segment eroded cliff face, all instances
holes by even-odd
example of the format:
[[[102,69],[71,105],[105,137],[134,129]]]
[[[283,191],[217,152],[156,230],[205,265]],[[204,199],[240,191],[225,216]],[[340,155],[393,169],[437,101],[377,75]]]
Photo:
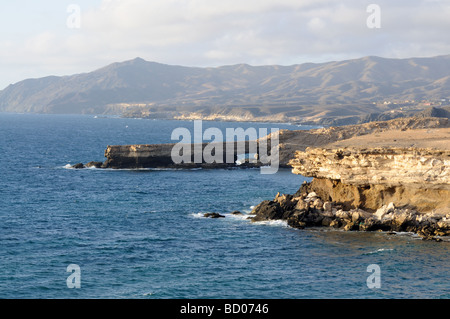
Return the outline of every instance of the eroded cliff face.
[[[408,206],[423,212],[435,211],[450,212],[450,150],[443,150],[408,148],[371,148],[363,149],[355,148],[333,149],[309,148],[302,152],[296,152],[295,158],[290,161],[294,173],[309,177],[314,177],[313,181],[308,185],[308,191],[317,193],[323,199],[342,204],[346,209],[361,208],[370,211],[375,211],[381,207],[392,202],[397,206]]]
[[[108,146],[105,152],[106,161],[101,166],[102,168],[125,169],[158,168],[195,168],[199,167],[206,168],[251,167],[258,167],[262,165],[259,161],[249,162],[245,162],[239,165],[235,164],[239,151],[249,152],[251,144],[247,141],[241,144],[237,142],[225,143],[182,144],[154,144],[120,145]],[[186,161],[180,162],[174,161],[174,156],[183,156],[184,151],[187,154]],[[214,161],[216,157],[211,155],[214,159],[207,160],[206,156],[216,152],[218,161]],[[197,159],[195,153],[202,155],[200,159]],[[229,160],[228,152],[232,153]]]
[[[450,235],[450,187],[449,178],[450,150],[407,148],[346,148],[342,149],[316,148],[307,148],[306,151],[298,151],[291,163],[294,173],[313,178],[311,182],[303,184],[296,194],[279,194],[272,200],[263,201],[252,210],[252,221],[258,221],[278,219],[285,220],[292,227],[301,229],[307,227],[330,227],[350,231],[365,231],[412,232],[425,239],[442,240]]]
[[[117,169],[126,168],[136,168],[159,167],[165,167],[173,164],[171,157],[171,150],[174,144],[156,144],[152,145],[120,145],[108,146],[105,152],[105,156],[107,159],[102,166],[105,168],[113,168]]]

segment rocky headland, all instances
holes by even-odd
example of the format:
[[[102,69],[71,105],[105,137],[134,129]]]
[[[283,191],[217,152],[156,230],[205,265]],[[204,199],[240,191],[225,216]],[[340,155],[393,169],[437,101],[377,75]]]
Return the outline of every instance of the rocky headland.
[[[263,201],[252,210],[252,221],[273,220],[286,220],[289,225],[296,228],[326,226],[345,230],[403,232],[413,232],[424,238],[439,240],[450,235],[450,122],[448,118],[412,117],[363,124],[294,131],[282,130],[261,138],[256,142],[271,145],[273,140],[277,139],[280,167],[290,167],[293,173],[312,178],[311,182],[303,184],[295,194],[279,194],[272,200]],[[74,168],[94,167],[116,169],[133,169],[157,167],[180,168],[222,168],[237,167],[235,163],[229,164],[219,163],[173,163],[171,154],[174,144],[146,145],[126,145],[108,146],[105,152],[106,161],[75,164]],[[245,163],[239,167],[251,167],[260,166],[261,162]],[[246,153],[250,144],[245,144]],[[237,155],[236,143],[234,147]]]
[[[296,151],[303,151],[310,147],[321,147],[334,142],[347,140],[370,134],[385,134],[394,131],[409,132],[420,129],[434,129],[445,128],[449,126],[449,119],[432,117],[422,118],[411,117],[379,122],[373,122],[362,124],[304,130],[281,130],[260,138],[256,141],[258,154],[262,141],[265,148],[272,148],[272,139],[277,138],[279,158],[279,167],[286,168],[291,168],[290,162]],[[222,163],[195,163],[194,158],[188,163],[174,163],[172,159],[172,150],[175,144],[136,144],[134,145],[108,145],[105,151],[106,160],[102,162],[91,162],[87,164],[79,163],[72,167],[76,168],[95,167],[100,168],[123,169],[162,168],[201,168],[259,167],[263,164],[259,161],[243,163],[239,165],[227,162],[226,158],[223,158]],[[239,153],[237,143],[233,143],[235,161]],[[226,157],[227,149],[227,142],[218,147],[223,147],[223,153]],[[244,145],[245,152],[249,152],[249,140]],[[209,145],[205,143],[200,147],[203,151]],[[410,147],[416,146],[415,142],[411,140]],[[396,143],[392,137],[388,143]],[[194,143],[190,154],[194,154]],[[420,136],[419,140],[424,139]]]
[[[253,221],[285,219],[289,225],[295,228],[315,227],[326,226],[345,230],[401,232],[412,232],[426,239],[440,240],[450,234],[450,129],[447,122],[432,128],[423,128],[423,123],[416,129],[412,128],[408,129],[392,125],[387,129],[350,137],[318,147],[309,147],[301,151],[297,151],[289,163],[292,167],[293,173],[313,178],[311,182],[303,184],[295,194],[279,194],[272,200],[265,200],[253,209]]]

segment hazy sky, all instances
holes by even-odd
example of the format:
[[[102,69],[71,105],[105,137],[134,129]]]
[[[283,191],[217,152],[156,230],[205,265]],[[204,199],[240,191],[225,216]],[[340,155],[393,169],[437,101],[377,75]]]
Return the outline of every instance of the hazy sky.
[[[242,63],[255,65],[272,64],[289,65],[307,62],[321,62],[357,58],[369,55],[398,58],[431,56],[450,54],[450,0],[345,0],[338,1],[320,0],[85,0],[17,0],[0,2],[0,88],[27,78],[88,72],[111,63],[132,59],[138,56],[150,61],[189,66],[215,66]],[[376,11],[367,11],[370,4],[376,4],[380,10],[378,17]]]

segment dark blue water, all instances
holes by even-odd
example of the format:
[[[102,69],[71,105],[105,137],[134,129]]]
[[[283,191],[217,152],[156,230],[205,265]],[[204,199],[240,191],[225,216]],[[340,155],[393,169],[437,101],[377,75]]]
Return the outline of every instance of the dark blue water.
[[[449,265],[450,244],[422,241],[408,234],[392,236],[382,233],[369,233],[292,229],[281,223],[250,223],[246,218],[229,215],[232,210],[250,211],[250,207],[265,199],[272,199],[277,192],[294,193],[305,179],[282,169],[276,175],[262,175],[259,170],[130,170],[66,169],[65,165],[94,160],[104,161],[103,152],[108,144],[161,143],[170,142],[171,132],[176,127],[192,128],[192,122],[142,120],[75,116],[0,114],[0,298],[290,298],[450,298]],[[293,126],[244,123],[204,122],[204,127],[257,127],[298,128]],[[65,280],[71,274],[66,271],[69,264],[79,264],[81,288],[69,289]],[[367,267],[373,263],[379,266],[380,288],[369,288]],[[225,214],[227,218],[209,219],[201,217],[204,212],[217,212]]]

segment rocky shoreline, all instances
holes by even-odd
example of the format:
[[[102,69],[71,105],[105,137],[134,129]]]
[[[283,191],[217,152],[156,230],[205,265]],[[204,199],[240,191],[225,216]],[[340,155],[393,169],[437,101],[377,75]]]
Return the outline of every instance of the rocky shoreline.
[[[297,193],[278,195],[272,200],[263,201],[252,210],[252,221],[284,220],[293,228],[320,227],[330,227],[347,231],[412,232],[423,238],[438,241],[450,238],[450,120],[441,118],[405,118],[395,120],[342,127],[334,127],[304,131],[280,131],[259,139],[257,144],[272,145],[273,140],[277,141],[280,167],[290,167],[295,174],[313,178],[310,183],[303,184]],[[77,163],[73,168],[91,167],[117,169],[168,168],[205,168],[260,167],[261,163],[226,164],[222,163],[189,163],[173,164],[171,153],[174,144],[154,145],[124,145],[108,146],[105,152],[106,162]],[[234,160],[237,160],[238,148],[234,143]],[[212,214],[204,217],[222,218],[221,214]],[[249,142],[245,142],[245,153],[249,153]],[[208,145],[198,145],[203,149]],[[228,147],[224,146],[223,155]]]
[[[245,159],[239,160],[238,155],[239,142],[230,142],[230,143],[212,144],[205,143],[201,144],[190,144],[191,151],[189,157],[191,161],[176,163],[173,161],[172,151],[176,144],[147,144],[125,145],[110,145],[106,147],[105,154],[106,159],[104,162],[92,161],[86,164],[80,163],[70,166],[75,169],[92,168],[90,167],[105,169],[139,169],[158,168],[181,169],[192,169],[196,168],[213,169],[242,168],[258,168],[267,164],[255,159]],[[213,147],[222,148],[221,152],[222,156],[221,161],[217,162],[207,162],[203,156],[200,162],[194,162],[194,154],[197,147],[203,151],[207,147]],[[232,163],[227,163],[227,151],[229,148],[234,150]],[[242,144],[244,153],[249,153],[250,141],[246,141]],[[286,163],[282,163],[279,167],[288,167]]]
[[[335,202],[325,201],[314,192],[308,192],[310,184],[305,182],[295,194],[277,194],[273,200],[264,200],[251,211],[253,222],[276,220],[285,220],[290,227],[301,229],[312,227],[329,227],[346,231],[382,231],[390,233],[403,232],[414,233],[426,240],[449,241],[445,237],[450,235],[450,213],[421,213],[408,207],[396,207],[394,203],[385,204],[373,213],[359,208],[345,210],[343,206]]]
[[[446,127],[433,129],[391,130],[374,132],[336,141],[322,147],[312,147],[297,151],[289,163],[294,174],[313,178],[311,182],[303,184],[295,194],[279,194],[272,200],[263,201],[252,210],[253,221],[284,220],[292,227],[301,229],[309,227],[330,227],[347,231],[364,231],[407,232],[413,233],[427,240],[450,241],[450,129]]]
[[[450,127],[450,120],[443,118],[403,118],[382,122],[374,122],[358,125],[354,125],[306,130],[282,130],[260,138],[255,142],[258,146],[258,153],[260,143],[266,146],[271,146],[274,137],[278,144],[279,162],[279,168],[291,168],[290,162],[295,155],[296,151],[303,151],[310,147],[322,147],[330,143],[349,140],[353,138],[362,137],[372,134],[383,134],[396,130],[405,134],[409,132],[419,130],[436,130]],[[172,168],[178,169],[205,168],[257,168],[263,166],[262,162],[243,163],[239,165],[235,163],[228,163],[225,157],[221,163],[196,163],[193,159],[188,163],[175,164],[172,159],[172,150],[176,144],[146,144],[124,145],[108,145],[104,154],[107,159],[103,162],[90,162],[86,164],[78,163],[71,167],[80,169],[92,167],[114,169]],[[235,156],[234,160],[237,160],[238,153],[237,142],[233,147]],[[246,141],[243,153],[248,153],[250,141]],[[219,147],[224,147],[222,154],[227,154],[227,142]],[[192,155],[196,144],[192,144]],[[201,145],[202,150],[209,144]]]

